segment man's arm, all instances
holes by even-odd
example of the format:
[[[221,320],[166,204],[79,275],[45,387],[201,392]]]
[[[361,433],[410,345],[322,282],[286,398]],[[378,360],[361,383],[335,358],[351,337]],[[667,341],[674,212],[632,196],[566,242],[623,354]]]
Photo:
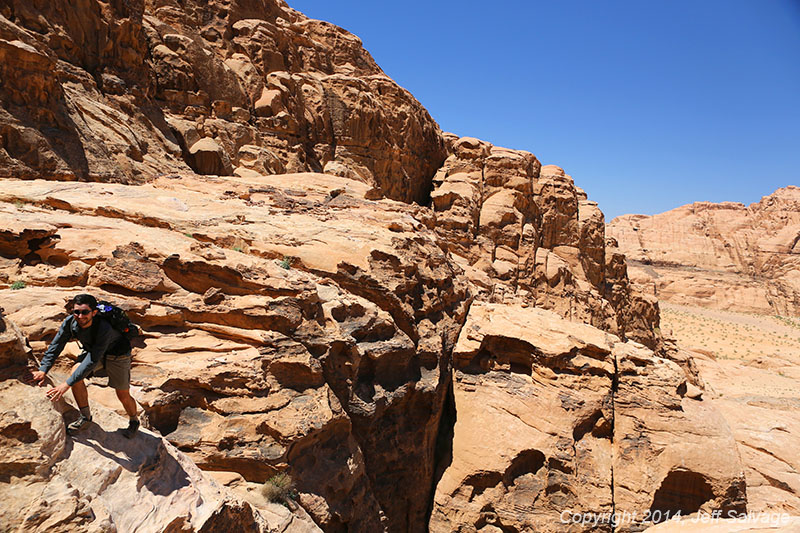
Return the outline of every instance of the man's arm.
[[[46,374],[53,365],[56,359],[62,352],[66,344],[72,338],[71,325],[72,317],[67,317],[61,324],[58,331],[45,352],[38,370]]]
[[[70,387],[79,381],[83,380],[97,365],[101,363],[108,349],[120,335],[105,321],[97,325],[98,330],[95,342],[85,350],[88,354],[84,358],[79,366],[67,380],[66,382]]]

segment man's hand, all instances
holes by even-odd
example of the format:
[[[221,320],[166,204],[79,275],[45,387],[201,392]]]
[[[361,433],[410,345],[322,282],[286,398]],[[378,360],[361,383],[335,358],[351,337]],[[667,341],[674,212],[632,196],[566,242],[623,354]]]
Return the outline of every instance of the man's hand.
[[[37,370],[32,372],[31,371],[32,381],[38,385],[42,385],[46,377],[46,373],[42,371]]]
[[[46,394],[49,399],[54,402],[58,401],[70,388],[70,387],[66,382],[59,385],[48,390]]]

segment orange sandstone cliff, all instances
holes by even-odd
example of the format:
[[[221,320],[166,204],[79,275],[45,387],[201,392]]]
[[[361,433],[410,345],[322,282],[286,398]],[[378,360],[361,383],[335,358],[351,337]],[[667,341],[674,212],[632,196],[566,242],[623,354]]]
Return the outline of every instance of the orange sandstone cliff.
[[[660,299],[672,303],[729,310],[796,317],[800,316],[800,186],[787,186],[748,206],[732,202],[718,204],[699,202],[653,216],[627,215],[616,218],[608,224],[608,234],[618,242],[620,250],[627,256],[632,275],[643,284],[650,286]]]

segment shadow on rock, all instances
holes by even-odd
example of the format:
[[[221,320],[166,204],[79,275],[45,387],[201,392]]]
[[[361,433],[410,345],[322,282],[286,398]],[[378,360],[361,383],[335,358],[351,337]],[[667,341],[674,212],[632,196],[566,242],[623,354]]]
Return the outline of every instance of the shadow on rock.
[[[154,495],[166,496],[191,484],[188,474],[171,453],[167,449],[163,439],[145,430],[140,430],[130,439],[123,436],[121,430],[107,431],[94,421],[85,429],[69,437],[66,450],[68,457],[78,445],[85,446],[97,454],[116,463],[124,469],[137,474],[137,491],[144,487]]]

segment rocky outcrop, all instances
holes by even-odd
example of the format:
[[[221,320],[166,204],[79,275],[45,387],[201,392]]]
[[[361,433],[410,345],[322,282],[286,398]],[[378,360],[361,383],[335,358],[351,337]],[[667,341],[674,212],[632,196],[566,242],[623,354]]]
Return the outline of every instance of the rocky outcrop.
[[[474,138],[449,136],[449,156],[434,178],[432,197],[433,218],[427,224],[434,228],[476,289],[477,299],[498,303],[517,304],[549,309],[568,319],[586,323],[623,337],[628,337],[655,348],[659,341],[657,300],[632,288],[629,283],[624,259],[605,239],[604,217],[599,209],[561,168],[553,165],[542,165],[533,154],[494,146]]]
[[[718,359],[699,353],[694,353],[697,363],[706,383],[707,396],[729,425],[737,442],[747,481],[748,510],[757,513],[784,513],[795,516],[800,515],[800,465],[794,450],[800,446],[800,404],[796,397],[796,383],[800,376],[800,362],[796,356],[788,358],[759,356],[748,360]]]
[[[719,509],[743,512],[746,502],[744,476],[733,436],[718,411],[691,390],[687,375],[676,363],[656,356],[652,351],[633,341],[622,342],[615,336],[584,324],[570,322],[549,311],[503,304],[474,303],[454,351],[454,394],[456,418],[452,442],[436,492],[429,531],[566,531],[640,531],[646,509],[661,516]],[[572,516],[587,513],[598,517],[635,513],[640,519],[621,523],[571,524]],[[715,447],[715,458],[708,457],[705,446]]]
[[[561,168],[540,163],[533,154],[443,133],[420,104],[381,71],[356,37],[333,25],[309,19],[277,0],[84,2],[68,10],[59,2],[0,0],[0,290],[9,324],[0,331],[0,361],[8,377],[47,346],[63,317],[65,303],[78,292],[89,292],[122,306],[144,331],[134,346],[133,390],[147,427],[137,449],[108,432],[120,419],[98,405],[97,426],[75,440],[64,439],[62,423],[74,410],[53,411],[40,390],[10,378],[2,382],[0,433],[7,442],[0,490],[15,500],[2,519],[27,529],[133,528],[131,517],[153,509],[141,530],[346,531],[590,531],[593,526],[562,524],[563,512],[743,510],[747,503],[745,476],[731,431],[710,402],[692,358],[661,337],[658,301],[631,284],[624,254],[606,234],[603,213]],[[298,493],[286,508],[265,503],[257,488],[277,473],[289,474]],[[117,408],[102,379],[90,383],[92,402]],[[51,375],[64,378],[77,352],[71,346]],[[616,528],[638,532],[648,524],[636,522]],[[139,497],[133,506],[120,507],[133,490]]]
[[[431,233],[412,216],[416,208],[388,200],[377,202],[363,199],[371,188],[357,181],[317,174],[243,178],[166,177],[141,186],[81,183],[62,184],[55,190],[51,181],[5,181],[1,194],[3,219],[50,224],[56,233],[27,260],[7,259],[0,277],[26,281],[24,290],[3,290],[6,310],[26,334],[35,350],[41,350],[56,330],[66,298],[88,289],[125,307],[147,334],[135,352],[134,378],[149,427],[159,431],[205,470],[235,472],[249,484],[262,483],[277,472],[288,472],[297,483],[299,502],[326,531],[420,530],[425,524],[433,477],[435,445],[450,379],[450,354],[467,311],[468,294],[457,267],[449,261]],[[416,489],[398,495],[397,486],[412,486]],[[64,280],[65,289],[53,289],[53,280]],[[17,240],[35,234],[17,231]]]
[[[747,513],[733,511],[719,514],[718,519],[710,520],[711,512],[704,523],[696,517],[686,517],[680,522],[661,525],[645,531],[649,533],[677,531],[783,531],[790,532],[798,530],[800,522],[800,467],[795,451],[800,445],[800,405],[796,397],[796,383],[800,376],[797,354],[787,357],[761,355],[743,359],[717,358],[695,351],[693,356],[705,382],[703,396],[724,418],[736,441],[746,483]],[[727,322],[727,331],[735,330],[735,323]],[[703,333],[708,333],[714,326],[701,326]]]
[[[27,366],[29,351],[22,334],[13,322],[4,319],[3,314],[4,310],[0,307],[0,369],[0,377],[6,379],[15,375],[21,368]]]
[[[22,338],[13,323],[0,315],[0,357],[4,363],[4,378],[0,383],[0,493],[4,503],[0,516],[4,530],[45,531],[214,531],[220,528],[252,532],[272,531],[276,528],[297,533],[319,531],[312,521],[277,504],[263,504],[261,511],[239,499],[200,470],[192,461],[159,435],[143,429],[132,441],[111,429],[123,426],[125,419],[103,407],[95,406],[92,426],[74,438],[67,438],[64,423],[77,417],[77,410],[62,401],[54,405],[44,396],[44,389],[21,383],[28,361]]]
[[[374,189],[360,181],[322,174],[224,177],[201,177],[190,173],[162,177],[142,185],[6,180],[0,195],[0,213],[6,245],[0,270],[5,308],[38,354],[61,322],[65,300],[86,290],[121,304],[145,331],[134,353],[134,395],[144,409],[146,423],[205,471],[211,472],[253,507],[256,488],[277,472],[288,472],[297,484],[299,506],[325,531],[446,531],[481,527],[557,530],[564,508],[602,513],[628,509],[741,509],[745,504],[743,474],[729,429],[702,396],[702,382],[686,357],[657,343],[672,360],[663,359],[636,341],[610,298],[636,298],[626,278],[624,258],[605,244],[601,214],[590,204],[582,225],[562,216],[553,181],[571,183],[555,169],[538,193],[518,197],[548,215],[526,224],[548,238],[531,243],[526,253],[548,257],[536,274],[548,276],[548,265],[558,264],[559,292],[520,276],[502,277],[499,263],[484,272],[474,266],[511,251],[523,232],[480,202],[475,248],[437,201],[448,180],[437,186],[431,208],[371,199]],[[639,315],[646,341],[656,341],[657,306]],[[597,328],[580,320],[602,312],[611,317]],[[565,311],[593,301],[599,304],[570,317]],[[711,443],[720,459],[711,462],[702,451]],[[103,399],[102,381],[93,386],[92,397]],[[701,487],[687,496],[683,486]],[[505,174],[513,182],[517,167]]]
[[[339,168],[391,198],[422,203],[428,199],[431,178],[446,156],[439,128],[419,102],[381,71],[357,37],[331,24],[309,19],[278,0],[223,2],[86,2],[77,7],[60,2],[5,0],[0,7],[0,177],[93,180],[129,183],[146,182],[161,174],[192,169],[201,174],[230,175],[238,169],[262,173],[320,171],[326,167]],[[253,152],[268,163],[253,166]]]
[[[649,285],[658,298],[673,303],[740,311],[787,316],[800,316],[800,187],[788,186],[748,206],[731,202],[718,204],[699,202],[653,216],[627,215],[615,219],[608,224],[608,232],[619,244],[620,251],[627,256],[632,277],[644,285]]]

